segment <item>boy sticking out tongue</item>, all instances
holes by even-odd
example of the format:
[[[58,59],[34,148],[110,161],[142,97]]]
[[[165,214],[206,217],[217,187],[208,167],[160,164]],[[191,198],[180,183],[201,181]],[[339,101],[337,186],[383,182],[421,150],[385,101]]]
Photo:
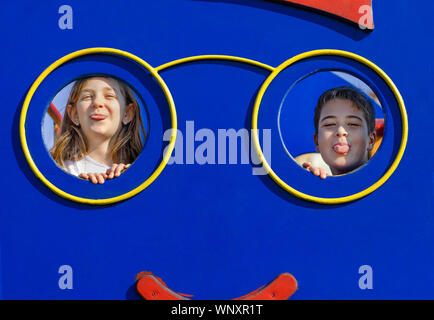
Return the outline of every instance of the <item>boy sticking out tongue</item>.
[[[337,87],[329,90],[322,94],[318,101],[315,111],[314,121],[315,129],[314,140],[317,152],[319,152],[324,161],[330,168],[333,175],[339,175],[348,173],[358,168],[367,162],[376,140],[375,125],[375,112],[372,103],[359,91],[350,87]],[[312,166],[310,162],[304,162],[303,167],[317,176],[324,179],[328,176],[327,172],[322,168]]]

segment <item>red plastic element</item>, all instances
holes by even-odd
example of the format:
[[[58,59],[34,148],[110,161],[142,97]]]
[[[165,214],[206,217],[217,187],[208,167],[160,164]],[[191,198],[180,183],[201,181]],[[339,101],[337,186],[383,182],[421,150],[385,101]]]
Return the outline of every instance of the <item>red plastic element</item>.
[[[384,133],[384,119],[376,119],[375,126],[375,130],[377,137],[377,138],[382,137],[383,137]]]
[[[291,274],[287,273],[282,273],[268,284],[246,295],[232,300],[287,300],[297,289],[297,282],[295,278]]]
[[[155,276],[150,272],[143,271],[139,273],[136,277],[137,282],[136,286],[137,290],[142,297],[147,300],[191,300],[186,297],[192,297],[192,295],[188,295],[175,292],[168,288],[161,278]]]
[[[374,27],[372,9],[372,0],[280,0],[280,1],[315,9],[335,15],[360,25],[373,31]],[[367,11],[365,6],[369,6],[370,9]]]
[[[282,273],[268,284],[257,289],[250,293],[238,298],[232,300],[287,300],[297,289],[297,281],[290,273]],[[137,281],[136,286],[138,292],[145,300],[191,300],[188,298],[193,296],[174,292],[173,290],[169,289],[165,283],[160,278],[155,276],[150,272],[145,271],[138,274],[136,278]]]
[[[53,119],[57,124],[60,124],[62,120],[62,116],[61,114],[52,102],[51,102],[48,109],[48,112]]]

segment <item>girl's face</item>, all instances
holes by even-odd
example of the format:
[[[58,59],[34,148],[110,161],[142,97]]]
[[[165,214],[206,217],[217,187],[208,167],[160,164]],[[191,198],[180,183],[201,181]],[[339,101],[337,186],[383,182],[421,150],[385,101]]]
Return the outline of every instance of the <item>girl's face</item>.
[[[354,106],[351,100],[333,99],[324,105],[321,111],[318,128],[318,134],[314,136],[317,151],[320,152],[323,159],[329,166],[333,174],[342,174],[353,170],[359,167],[369,160],[369,152],[373,147],[376,138],[375,133],[368,134],[368,126],[363,111]]]
[[[117,81],[110,78],[94,77],[85,81],[76,103],[76,108],[68,107],[68,113],[71,119],[76,125],[80,125],[83,132],[88,139],[97,138],[109,139],[115,135],[123,124],[128,123],[132,118],[133,108],[132,104],[126,105],[126,98],[122,95]]]

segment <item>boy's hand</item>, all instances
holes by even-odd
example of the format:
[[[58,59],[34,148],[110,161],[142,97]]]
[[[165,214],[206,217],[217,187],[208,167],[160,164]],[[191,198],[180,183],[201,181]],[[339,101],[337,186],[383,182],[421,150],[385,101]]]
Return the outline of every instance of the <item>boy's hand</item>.
[[[81,173],[78,177],[86,180],[90,180],[92,183],[97,184],[102,184],[104,183],[106,179],[112,179],[115,177],[119,177],[121,173],[122,173],[131,166],[128,164],[126,165],[121,163],[122,164],[113,164],[111,168],[106,171],[106,173]]]
[[[331,176],[322,168],[312,166],[310,162],[305,162],[304,164],[303,162],[303,167],[314,174],[315,176],[319,176],[321,179],[325,179],[327,176]]]

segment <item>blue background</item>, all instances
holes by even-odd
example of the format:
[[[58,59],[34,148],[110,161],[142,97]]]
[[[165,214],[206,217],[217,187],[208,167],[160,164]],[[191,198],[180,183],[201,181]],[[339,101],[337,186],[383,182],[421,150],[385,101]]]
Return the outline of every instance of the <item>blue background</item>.
[[[265,284],[282,272],[291,272],[299,282],[299,289],[291,299],[434,299],[433,169],[429,166],[433,162],[432,89],[434,28],[431,21],[434,4],[430,1],[419,1],[416,5],[406,0],[373,2],[375,30],[368,34],[355,26],[312,12],[266,1],[218,0],[149,0],[143,1],[67,1],[73,9],[73,30],[60,30],[58,8],[65,3],[57,1],[0,3],[0,26],[2,31],[1,70],[0,75],[3,123],[0,143],[4,164],[1,182],[0,241],[0,299],[139,299],[134,289],[135,274],[146,269],[159,276],[175,291],[194,294],[196,299],[233,299]],[[66,54],[89,47],[112,47],[133,53],[155,67],[175,59],[202,54],[224,54],[253,59],[275,67],[297,54],[311,50],[329,48],[353,52],[374,62],[391,77],[404,98],[409,118],[409,133],[407,149],[397,170],[383,186],[365,198],[343,205],[318,205],[295,198],[278,187],[269,177],[252,175],[252,164],[224,165],[169,165],[147,189],[129,200],[109,206],[95,207],[78,204],[58,197],[35,177],[24,158],[19,139],[19,118],[25,94],[39,74],[52,63]],[[256,94],[269,72],[255,67],[226,62],[204,61],[177,66],[160,72],[174,98],[178,116],[178,127],[185,133],[185,121],[194,121],[195,129],[250,128],[251,113]],[[58,268],[66,264],[73,268],[73,290],[60,290]],[[358,268],[366,264],[372,266],[374,289],[360,290]],[[314,177],[298,173],[295,178],[299,184]],[[396,144],[395,136],[388,143]],[[34,133],[41,135],[40,127]]]

